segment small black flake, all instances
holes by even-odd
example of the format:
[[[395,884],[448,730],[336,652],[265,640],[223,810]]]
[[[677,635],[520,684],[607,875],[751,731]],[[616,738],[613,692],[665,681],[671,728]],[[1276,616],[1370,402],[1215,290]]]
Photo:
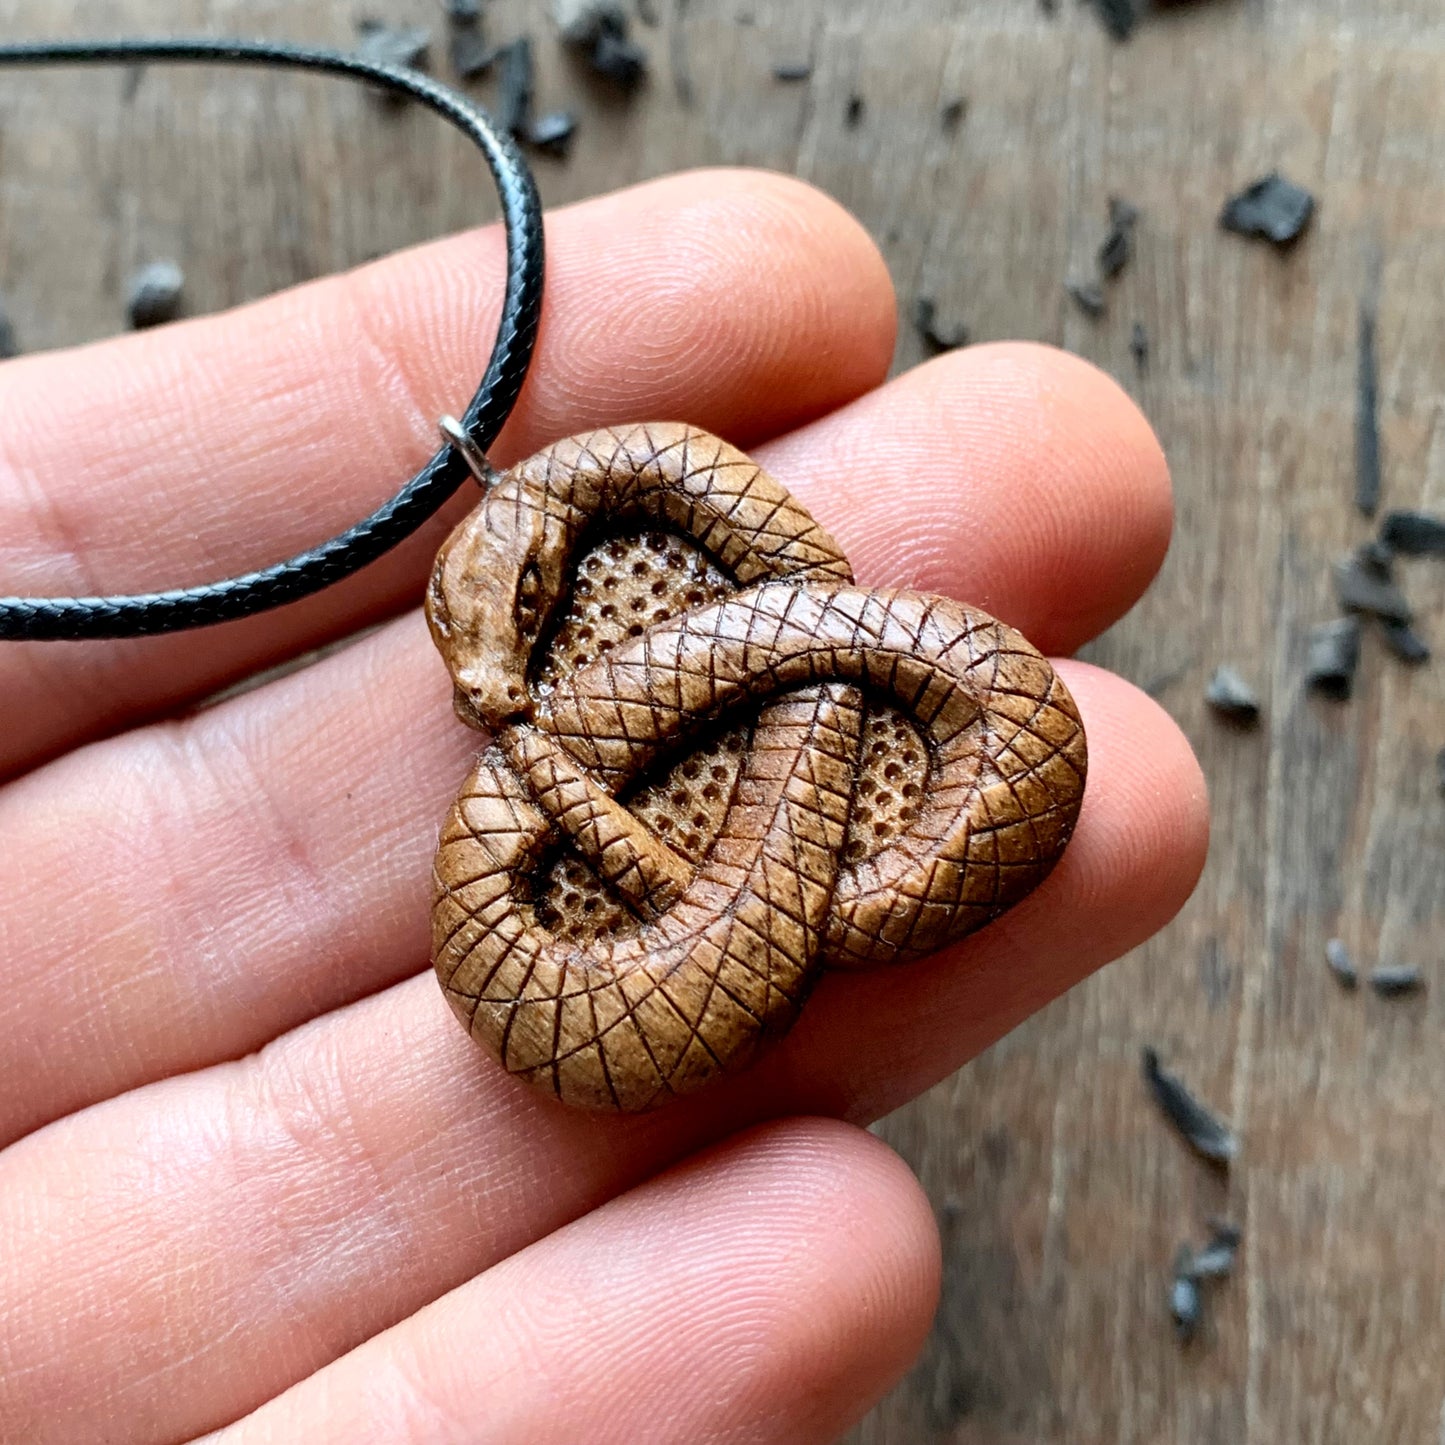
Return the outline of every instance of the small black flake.
[[[927,296],[920,296],[915,301],[913,311],[913,325],[928,348],[935,354],[958,349],[968,344],[969,336],[967,328],[963,324],[947,329],[940,327],[937,321],[935,299]]]
[[[1238,1227],[1228,1223],[1221,1222],[1213,1225],[1211,1240],[1203,1249],[1194,1254],[1191,1263],[1191,1273],[1195,1279],[1223,1279],[1230,1274],[1234,1266],[1242,1236]]]
[[[1286,246],[1295,241],[1309,225],[1315,208],[1315,198],[1306,190],[1274,172],[1256,181],[1228,199],[1221,213],[1220,223],[1225,229],[1242,235],[1266,239],[1280,246]]]
[[[425,27],[413,26],[393,27],[372,19],[357,22],[358,42],[355,50],[358,56],[374,64],[391,66],[404,69],[422,68],[425,64],[431,40],[430,32]],[[403,97],[394,97],[387,91],[386,97],[405,101]]]
[[[1346,945],[1339,938],[1333,938],[1327,941],[1325,948],[1325,956],[1327,964],[1332,973],[1342,986],[1349,990],[1354,990],[1358,984],[1358,973]]]
[[[1412,620],[1413,613],[1407,600],[1396,583],[1367,566],[1362,566],[1358,553],[1337,560],[1333,572],[1336,596],[1342,607],[1349,611],[1364,613],[1396,623],[1407,624]]]
[[[957,130],[966,115],[967,109],[967,99],[957,98],[946,103],[942,108],[940,114],[940,120],[942,128],[945,133],[951,133]]]
[[[1375,969],[1370,976],[1370,986],[1380,997],[1398,997],[1416,993],[1424,989],[1425,981],[1419,969],[1411,966],[1388,966]]]
[[[1354,564],[1361,570],[1383,581],[1394,581],[1394,573],[1395,551],[1385,541],[1375,538],[1360,544],[1355,550],[1353,557]]]
[[[552,0],[552,14],[563,43],[580,48],[594,46],[604,32],[610,31],[623,36],[627,34],[628,16],[621,0]]]
[[[1198,1278],[1194,1271],[1194,1257],[1189,1245],[1183,1244],[1177,1252],[1169,1289],[1169,1308],[1177,1339],[1182,1344],[1188,1344],[1197,1334],[1203,1316],[1202,1298]]]
[[[813,73],[813,64],[808,61],[783,61],[774,64],[772,68],[773,78],[778,81],[788,83],[807,81]]]
[[[1397,510],[1387,513],[1381,525],[1380,538],[1384,544],[1400,554],[1411,556],[1432,555],[1445,556],[1445,516],[1420,511]]]
[[[498,124],[505,132],[519,137],[524,135],[530,122],[535,86],[535,76],[532,45],[530,36],[522,36],[501,48],[499,55],[501,69],[497,109]]]
[[[572,112],[563,110],[549,113],[530,124],[526,137],[528,143],[534,147],[559,158],[565,157],[569,150],[577,128],[577,118]]]
[[[12,322],[7,312],[2,298],[0,298],[0,361],[10,359],[19,355],[21,351]]]
[[[1414,666],[1422,665],[1430,660],[1432,654],[1429,644],[1409,624],[1383,619],[1380,623],[1382,635],[1388,649],[1400,660]]]
[[[1253,727],[1258,723],[1262,711],[1258,695],[1234,667],[1225,664],[1216,670],[1207,687],[1205,697],[1209,706],[1223,717],[1242,726]]]
[[[462,80],[472,80],[489,73],[495,65],[500,53],[499,48],[488,43],[480,27],[457,29],[450,37],[448,46],[449,62],[453,73]]]
[[[480,20],[482,13],[481,0],[445,0],[446,15],[451,23],[458,26],[468,26],[477,24]]]
[[[1096,281],[1083,282],[1070,281],[1065,283],[1067,292],[1083,312],[1092,319],[1097,319],[1103,316],[1106,310],[1106,301],[1102,286]]]
[[[1130,348],[1138,373],[1142,375],[1146,372],[1150,353],[1150,344],[1147,331],[1142,322],[1136,321],[1131,329]]]
[[[1098,267],[1104,279],[1111,280],[1120,275],[1131,259],[1133,252],[1133,233],[1140,214],[1137,208],[1128,202],[1118,198],[1110,198],[1110,228],[1098,252]]]
[[[1344,617],[1318,626],[1310,632],[1305,676],[1311,687],[1341,701],[1349,699],[1360,657],[1361,627],[1358,617]]]
[[[1378,372],[1375,314],[1370,304],[1361,303],[1358,328],[1355,439],[1355,499],[1357,508],[1367,517],[1373,517],[1378,509],[1383,488],[1382,451],[1379,424]]]
[[[850,129],[857,129],[861,124],[865,115],[866,105],[864,97],[858,94],[854,94],[849,97],[845,112],[845,125]]]
[[[646,77],[648,61],[646,50],[624,35],[616,34],[609,30],[603,33],[593,48],[589,57],[591,68],[599,75],[615,84],[620,89],[630,92],[636,89]]]
[[[1132,0],[1092,0],[1094,8],[1109,35],[1116,41],[1126,41],[1131,37],[1137,22],[1137,14]]]
[[[179,265],[172,261],[161,260],[147,264],[134,274],[129,284],[126,308],[128,321],[132,329],[139,330],[169,322],[179,314],[184,284],[184,275]]]
[[[1177,1077],[1161,1069],[1157,1051],[1147,1046],[1143,1052],[1143,1074],[1155,1102],[1184,1140],[1203,1158],[1215,1164],[1227,1167],[1238,1151],[1237,1138],[1227,1124],[1198,1101]]]

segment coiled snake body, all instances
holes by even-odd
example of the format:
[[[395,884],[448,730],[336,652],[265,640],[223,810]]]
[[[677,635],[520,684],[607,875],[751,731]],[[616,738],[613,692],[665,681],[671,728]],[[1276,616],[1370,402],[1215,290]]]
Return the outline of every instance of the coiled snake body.
[[[1042,880],[1067,844],[1079,810],[1086,764],[1084,734],[1072,699],[1050,666],[1019,634],[980,612],[942,597],[856,588],[845,556],[785,489],[725,442],[683,425],[656,424],[568,439],[504,475],[441,550],[427,598],[428,620],[455,682],[458,714],[494,732],[445,822],[436,859],[433,942],[436,971],[453,1009],[509,1070],[581,1106],[641,1110],[742,1066],[791,1024],[822,967],[859,967],[918,957],[987,923]],[[694,775],[687,751],[741,717],[750,723],[745,749],[730,767],[711,767],[711,837],[681,838],[691,806],[641,819],[635,803],[670,767]],[[539,881],[562,845],[585,858],[606,892],[627,904],[623,928],[562,928]],[[625,540],[629,532],[663,534],[654,551],[713,580],[678,609]],[[603,542],[630,568],[582,627],[567,612],[588,583],[577,567],[589,544]],[[913,800],[892,821],[861,828],[891,786]],[[569,664],[549,657],[565,635],[591,644]],[[891,709],[908,719],[880,729],[875,721]],[[678,562],[677,536],[702,555]]]

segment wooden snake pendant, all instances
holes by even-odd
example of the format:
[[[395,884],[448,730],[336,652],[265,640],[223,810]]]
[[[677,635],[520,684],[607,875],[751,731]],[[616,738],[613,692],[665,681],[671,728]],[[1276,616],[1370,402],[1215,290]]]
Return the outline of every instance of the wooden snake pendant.
[[[857,588],[843,552],[784,488],[728,443],[682,424],[649,424],[566,439],[503,475],[440,550],[425,602],[429,626],[454,680],[457,714],[492,735],[444,823],[434,868],[433,959],[448,1002],[510,1072],[582,1107],[641,1111],[744,1066],[792,1025],[822,968],[859,968],[919,957],[988,923],[1039,884],[1063,852],[1076,823],[1086,776],[1086,741],[1075,703],[1049,664],[1016,632],[977,610],[938,596]]]

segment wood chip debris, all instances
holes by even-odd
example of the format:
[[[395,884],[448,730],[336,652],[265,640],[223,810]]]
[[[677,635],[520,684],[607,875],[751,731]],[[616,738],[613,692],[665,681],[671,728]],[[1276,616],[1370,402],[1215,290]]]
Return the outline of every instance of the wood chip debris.
[[[468,26],[475,25],[480,21],[482,14],[481,0],[445,0],[445,9],[448,20],[455,26]]]
[[[1147,371],[1150,352],[1150,343],[1147,331],[1142,321],[1135,321],[1131,330],[1130,349],[1138,374],[1142,375]]]
[[[1228,1277],[1233,1270],[1242,1238],[1242,1231],[1236,1226],[1226,1222],[1215,1222],[1211,1227],[1212,1231],[1209,1243],[1192,1257],[1192,1272],[1197,1279],[1222,1279]]]
[[[1092,6],[1105,29],[1112,39],[1121,42],[1128,40],[1133,34],[1138,18],[1133,0],[1092,0]]]
[[[1432,654],[1429,644],[1410,624],[1386,619],[1382,619],[1379,624],[1382,637],[1387,648],[1397,659],[1411,666],[1420,666],[1430,661]]]
[[[525,138],[529,145],[554,157],[563,158],[568,154],[577,128],[577,118],[571,111],[562,110],[548,113],[529,124]]]
[[[1157,1050],[1147,1046],[1143,1051],[1143,1076],[1157,1105],[1182,1138],[1202,1158],[1213,1164],[1226,1167],[1238,1152],[1238,1140],[1229,1125],[1196,1099],[1180,1079],[1161,1068]]]
[[[1169,1308],[1177,1339],[1182,1346],[1195,1339],[1203,1318],[1203,1303],[1199,1280],[1193,1271],[1193,1251],[1184,1243],[1176,1253],[1169,1291]]]
[[[785,83],[798,83],[810,79],[813,73],[813,65],[810,61],[801,60],[797,61],[779,61],[772,66],[772,75],[775,80]]]
[[[961,324],[950,328],[941,327],[937,319],[937,303],[931,296],[922,295],[915,300],[912,315],[914,328],[931,353],[937,354],[961,348],[968,344],[969,334],[967,327]]]
[[[4,299],[0,296],[0,362],[20,355],[21,351],[13,324],[4,303]]]
[[[855,93],[849,97],[845,111],[845,124],[848,129],[857,129],[861,124],[864,118],[866,110],[866,102],[863,96]]]
[[[1383,490],[1382,448],[1379,423],[1378,368],[1375,314],[1371,303],[1361,302],[1358,324],[1355,434],[1355,504],[1364,516],[1373,517],[1378,510]]]
[[[1413,614],[1407,599],[1396,583],[1371,563],[1362,564],[1361,555],[1357,552],[1335,561],[1333,572],[1336,597],[1342,607],[1348,611],[1362,613],[1393,622],[1407,624],[1413,620]]]
[[[1297,240],[1309,226],[1316,207],[1315,199],[1309,191],[1286,179],[1279,172],[1272,172],[1249,185],[1228,199],[1220,215],[1220,224],[1227,230],[1241,235],[1268,240],[1279,246],[1288,246]]]
[[[1066,292],[1084,313],[1092,319],[1097,319],[1103,316],[1106,310],[1106,302],[1102,285],[1097,281],[1066,281]]]
[[[944,104],[940,112],[940,123],[944,133],[951,133],[957,130],[966,116],[967,110],[967,100],[963,98],[955,98]]]
[[[366,18],[358,21],[356,55],[372,63],[403,69],[417,69],[426,67],[432,34],[425,26],[391,26],[376,19]],[[405,103],[406,97],[389,92],[380,92],[386,99]]]
[[[147,264],[134,273],[127,288],[126,316],[129,326],[137,331],[172,321],[179,315],[184,289],[184,273],[176,261],[158,260]]]
[[[1419,969],[1414,966],[1397,966],[1377,967],[1370,975],[1370,986],[1379,996],[1387,998],[1402,997],[1424,991],[1425,981]]]
[[[1223,664],[1214,673],[1206,689],[1205,700],[1216,713],[1230,721],[1244,727],[1252,727],[1258,724],[1261,714],[1261,703],[1258,695],[1235,667]]]
[[[1097,254],[1098,271],[1104,280],[1113,280],[1119,276],[1132,258],[1134,230],[1140,216],[1138,208],[1122,198],[1112,197],[1109,202],[1110,226]]]
[[[1386,514],[1380,526],[1380,542],[1398,554],[1412,557],[1430,555],[1445,557],[1445,517],[1423,511],[1393,510]]]
[[[454,74],[463,81],[473,80],[491,72],[501,52],[501,48],[490,44],[480,27],[456,29],[449,38],[448,47],[449,66]]]
[[[1353,990],[1358,987],[1359,975],[1348,949],[1344,942],[1336,937],[1327,941],[1325,948],[1325,960],[1332,974],[1345,989]]]
[[[1351,697],[1361,652],[1361,625],[1358,617],[1351,616],[1333,620],[1314,628],[1309,635],[1306,677],[1309,686],[1337,700],[1347,700]]]

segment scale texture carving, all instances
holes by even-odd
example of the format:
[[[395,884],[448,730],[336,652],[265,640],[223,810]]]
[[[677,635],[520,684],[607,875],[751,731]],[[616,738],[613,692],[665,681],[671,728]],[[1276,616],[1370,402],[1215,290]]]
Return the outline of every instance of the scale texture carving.
[[[583,1107],[640,1111],[743,1067],[792,1025],[821,969],[872,967],[919,957],[988,923],[1038,885],[1061,855],[1077,821],[1087,765],[1084,733],[1074,702],[1053,669],[1018,633],[977,610],[939,596],[858,588],[840,548],[776,480],[721,439],[679,424],[649,424],[566,439],[503,475],[440,551],[427,596],[427,619],[454,681],[458,716],[492,735],[443,826],[434,872],[433,958],[451,1007],[508,1071]]]

